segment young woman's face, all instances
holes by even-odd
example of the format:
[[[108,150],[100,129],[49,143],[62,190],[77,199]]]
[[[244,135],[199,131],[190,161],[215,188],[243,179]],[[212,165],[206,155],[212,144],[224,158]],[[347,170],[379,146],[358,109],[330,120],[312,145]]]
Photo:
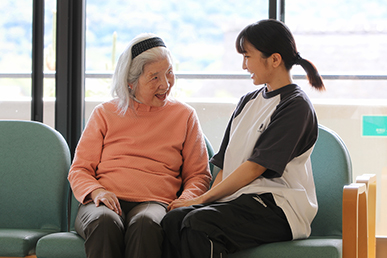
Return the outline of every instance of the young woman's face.
[[[250,73],[253,80],[254,85],[258,85],[268,83],[270,79],[271,72],[267,63],[267,58],[264,58],[262,52],[256,49],[250,42],[246,41],[245,40],[243,47],[246,52],[242,54],[244,58],[242,67]]]
[[[160,107],[164,105],[172,87],[174,85],[175,79],[171,62],[170,62],[169,58],[163,58],[165,59],[151,63],[145,65],[143,72],[139,78],[137,88],[135,94],[136,98],[142,103],[154,107]]]

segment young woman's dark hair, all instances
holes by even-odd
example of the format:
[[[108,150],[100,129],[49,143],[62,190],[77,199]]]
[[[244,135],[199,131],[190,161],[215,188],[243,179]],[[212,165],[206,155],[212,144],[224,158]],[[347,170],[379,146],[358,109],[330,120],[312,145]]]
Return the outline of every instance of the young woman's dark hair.
[[[286,69],[289,70],[296,64],[301,65],[306,72],[310,84],[318,90],[324,90],[325,88],[322,79],[314,65],[309,61],[302,58],[297,50],[296,44],[291,32],[285,24],[277,20],[271,19],[263,20],[249,25],[241,31],[236,40],[236,48],[239,53],[242,54],[246,52],[244,48],[244,42],[247,41],[251,43],[255,48],[261,52],[265,58],[269,57],[273,54],[276,53],[280,54],[284,62]]]

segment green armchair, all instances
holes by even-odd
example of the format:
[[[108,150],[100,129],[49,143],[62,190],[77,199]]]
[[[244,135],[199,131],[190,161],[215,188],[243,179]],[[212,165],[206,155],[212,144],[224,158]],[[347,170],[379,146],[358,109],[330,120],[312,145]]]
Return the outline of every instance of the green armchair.
[[[347,148],[339,136],[331,130],[325,127],[320,125],[318,140],[311,156],[312,165],[317,197],[319,208],[318,212],[311,226],[312,228],[311,236],[307,239],[298,240],[265,244],[261,246],[229,255],[230,258],[257,258],[259,257],[272,258],[354,258],[359,257],[348,251],[343,251],[344,243],[357,253],[357,237],[343,239],[343,220],[346,224],[346,228],[353,228],[357,227],[357,220],[346,220],[343,216],[343,199],[345,187],[351,184],[352,178],[352,170],[350,157]],[[358,195],[364,193],[365,187],[359,184],[350,186],[356,189],[356,193],[350,202],[358,205]],[[353,218],[357,217],[356,213],[358,208],[357,206],[351,214],[344,212]],[[353,224],[348,224],[349,221],[353,222]]]
[[[68,187],[67,178],[68,170],[71,162],[69,149],[63,137],[56,131],[42,123],[27,121],[12,121],[0,120],[0,257],[34,257],[37,240],[47,234],[66,230],[66,207]]]

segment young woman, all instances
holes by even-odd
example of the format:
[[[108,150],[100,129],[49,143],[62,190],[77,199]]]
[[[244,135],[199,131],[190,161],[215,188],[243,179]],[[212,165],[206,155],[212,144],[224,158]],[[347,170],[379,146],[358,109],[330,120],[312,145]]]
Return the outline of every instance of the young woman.
[[[306,95],[297,85],[293,84],[290,70],[294,64],[300,65],[305,69],[310,83],[316,89],[323,90],[324,86],[320,76],[312,63],[302,58],[298,53],[294,39],[290,31],[282,22],[274,20],[263,20],[248,26],[241,31],[236,41],[237,51],[243,55],[243,68],[249,72],[255,85],[264,85],[263,87],[242,97],[229,122],[219,151],[210,162],[221,168],[212,188],[202,195],[190,200],[176,200],[169,205],[169,211],[162,221],[162,225],[166,234],[164,242],[166,257],[200,258],[205,257],[225,257],[229,253],[270,242],[281,241],[308,237],[311,231],[310,225],[317,211],[317,202],[310,160],[310,156],[317,138],[318,124],[314,108]]]
[[[211,177],[209,169],[206,147],[197,116],[193,108],[169,97],[170,92],[175,82],[170,51],[166,47],[162,39],[152,34],[141,34],[132,40],[120,57],[113,78],[112,92],[116,98],[97,106],[93,112],[79,142],[74,160],[68,176],[74,195],[81,204],[75,223],[75,229],[85,240],[85,249],[88,258],[154,258],[161,257],[163,237],[163,231],[160,225],[160,221],[166,213],[168,204],[177,198],[189,199],[200,195],[208,190]]]

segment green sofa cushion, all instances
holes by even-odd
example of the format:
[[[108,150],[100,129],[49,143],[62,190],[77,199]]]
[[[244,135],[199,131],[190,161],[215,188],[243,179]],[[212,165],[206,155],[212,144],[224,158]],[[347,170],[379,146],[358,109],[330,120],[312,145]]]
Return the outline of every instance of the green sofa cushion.
[[[342,242],[341,238],[337,237],[311,237],[304,240],[298,240],[266,244],[262,245],[257,248],[253,248],[245,250],[232,254],[227,257],[232,258],[255,258],[259,257],[272,258],[279,258],[277,257],[286,258],[313,257],[314,258],[342,258]]]
[[[23,257],[35,253],[35,247],[38,239],[54,231],[40,230],[33,230],[11,229],[0,229],[0,244],[1,248],[0,252],[0,256],[13,257]]]
[[[36,252],[39,258],[70,258],[68,257],[75,258],[86,258],[86,255],[84,247],[84,241],[79,235],[74,232],[63,232],[59,233],[56,233],[48,235],[40,239],[37,244]]]

